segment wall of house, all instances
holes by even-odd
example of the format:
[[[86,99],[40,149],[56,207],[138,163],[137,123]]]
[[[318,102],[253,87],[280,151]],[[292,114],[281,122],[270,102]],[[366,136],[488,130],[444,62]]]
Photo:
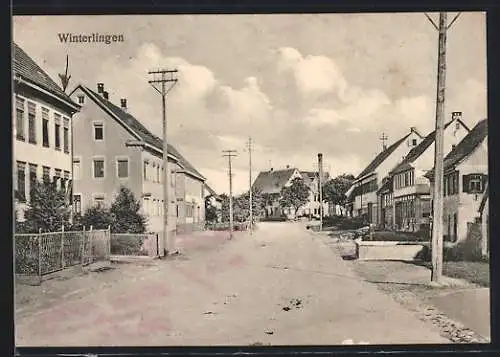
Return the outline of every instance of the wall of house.
[[[148,230],[155,232],[163,231],[163,213],[164,209],[163,196],[163,187],[164,175],[163,160],[161,156],[148,150],[141,150],[141,168],[140,173],[142,185],[141,186],[142,191],[141,193],[143,205],[143,213],[148,217]],[[170,199],[169,210],[169,226],[171,231],[175,230],[177,218],[176,215],[176,188],[177,180],[175,172],[177,163],[170,159],[169,160],[170,181],[169,194]],[[144,163],[147,162],[146,169],[146,177],[144,177]],[[158,176],[158,167],[160,168]]]
[[[125,145],[127,141],[133,139],[132,135],[123,127],[106,113],[93,101],[86,97],[79,116],[74,122],[74,132],[78,134],[74,136],[74,161],[80,160],[79,168],[75,162],[75,170],[80,173],[75,175],[74,188],[74,195],[80,195],[82,212],[93,205],[95,197],[103,196],[106,205],[110,205],[116,196],[121,185],[125,186],[133,192],[137,199],[142,199],[141,175],[142,171],[141,151],[139,148],[129,147]],[[104,178],[94,178],[93,158],[104,158]],[[128,178],[118,178],[117,162],[119,158],[128,158]],[[103,123],[103,140],[94,140],[94,122]],[[78,96],[84,94],[80,89],[72,94],[73,101],[77,102]]]
[[[459,195],[450,196],[450,201],[444,203],[445,227],[446,229],[446,213],[449,207],[450,212],[458,211],[458,241],[465,239],[467,232],[467,223],[474,223],[475,221],[480,215],[478,211],[482,197],[482,194],[469,193],[463,193],[463,175],[466,175],[475,173],[488,174],[488,152],[486,139],[468,158],[457,167],[459,174]]]
[[[29,164],[37,164],[37,178],[41,181],[43,173],[43,166],[49,167],[51,180],[55,175],[55,170],[58,169],[62,171],[62,176],[67,175],[71,180],[72,174],[72,122],[77,116],[71,118],[71,114],[61,107],[56,101],[50,102],[30,92],[26,92],[20,89],[13,97],[13,115],[12,119],[13,147],[13,182],[14,190],[18,189],[17,162],[25,163],[25,199],[29,201],[30,184],[29,179]],[[24,140],[17,139],[16,116],[16,97],[24,101]],[[35,127],[36,143],[30,143],[29,138],[28,113],[28,105],[29,101],[35,105]],[[42,107],[48,109],[48,129],[49,147],[43,147],[42,118]],[[55,114],[61,115],[60,124],[60,149],[55,149]],[[68,149],[66,153],[64,149],[63,130],[65,118],[68,124]],[[17,202],[16,210],[19,214],[19,220],[25,219],[23,213],[26,206],[23,202]]]
[[[205,218],[204,209],[203,186],[203,182],[188,175],[186,175],[185,186],[186,184],[186,203],[192,203],[193,211],[191,217],[186,217],[186,222],[198,224],[204,222],[204,216]]]

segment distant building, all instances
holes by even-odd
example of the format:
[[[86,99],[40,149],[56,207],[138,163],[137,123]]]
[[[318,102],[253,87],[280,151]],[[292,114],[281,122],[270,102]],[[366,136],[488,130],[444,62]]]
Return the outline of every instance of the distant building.
[[[222,200],[218,194],[207,184],[205,183],[205,201],[217,210],[217,217],[216,221],[221,223],[222,219]]]
[[[423,141],[409,152],[402,162],[392,169],[378,193],[382,204],[382,222],[385,227],[397,230],[414,232],[428,229],[431,212],[431,191],[429,183],[424,175],[434,166],[434,156],[435,130],[425,137]],[[460,112],[454,112],[451,120],[444,126],[444,153],[449,154],[469,132],[469,128],[462,122]]]
[[[319,218],[320,213],[319,186],[319,176],[317,172],[311,172],[301,171],[296,168],[291,168],[287,165],[286,169],[278,170],[270,169],[270,171],[264,171],[259,173],[252,186],[252,190],[258,190],[260,193],[268,195],[270,199],[265,208],[265,218],[275,218],[285,216],[289,218],[294,218],[294,213],[292,208],[284,208],[280,207],[279,202],[280,194],[283,188],[291,186],[294,179],[298,178],[302,179],[310,189],[310,195],[309,202],[297,210],[297,216],[306,216]],[[323,203],[324,216],[328,215],[328,203]]]
[[[68,205],[70,205],[72,173],[73,124],[74,116],[80,108],[49,76],[45,71],[38,66],[28,54],[17,45],[13,43],[13,126],[13,166],[14,206],[16,210],[16,220],[24,221],[24,213],[30,200],[30,189],[33,182],[45,179],[58,182],[59,187],[65,188],[68,193]]]
[[[487,227],[488,223],[488,210],[487,206],[488,194],[488,151],[487,140],[488,132],[487,119],[479,122],[449,154],[444,158],[444,187],[443,210],[444,240],[454,243],[465,240],[468,234],[470,225],[482,220]],[[431,194],[434,183],[434,171],[430,170],[425,176],[431,181]]]
[[[401,162],[408,152],[420,144],[422,137],[415,128],[411,128],[409,133],[395,142],[378,154],[356,178],[351,187],[346,194],[348,201],[347,209],[348,215],[353,217],[364,216],[369,223],[373,223],[378,225],[383,221],[380,206],[380,202],[376,192],[384,182],[383,180],[394,166]]]
[[[154,135],[137,119],[128,112],[126,99],[121,99],[119,107],[111,102],[103,84],[99,83],[96,92],[85,86],[79,84],[70,95],[83,107],[78,121],[75,125],[75,132],[79,133],[75,137],[73,162],[75,175],[74,194],[75,210],[79,213],[94,205],[110,205],[122,185],[128,187],[142,203],[142,212],[147,218],[149,231],[156,232],[163,231],[163,192],[164,170],[162,157],[163,149],[163,140]],[[204,226],[204,186],[205,178],[170,144],[168,154],[170,181],[169,230],[181,232],[194,229],[199,229]]]

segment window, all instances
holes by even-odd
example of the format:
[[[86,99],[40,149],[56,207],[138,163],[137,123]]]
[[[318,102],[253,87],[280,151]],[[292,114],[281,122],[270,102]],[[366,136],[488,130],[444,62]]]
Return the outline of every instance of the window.
[[[75,180],[79,180],[81,177],[81,163],[80,158],[73,158],[73,175]]]
[[[49,147],[49,113],[48,109],[44,108],[42,108],[42,132],[43,146],[45,147]]]
[[[43,177],[42,175],[43,180],[45,183],[50,182],[50,168],[46,166],[43,166]]]
[[[455,124],[455,129],[458,130],[460,129],[460,122],[457,121]]]
[[[78,195],[73,195],[74,208],[74,212],[79,215],[81,215],[82,211],[81,200],[81,195],[77,194]]]
[[[93,177],[96,178],[104,178],[104,159],[94,159],[93,162]]]
[[[53,182],[57,184],[62,177],[62,170],[60,169],[55,169],[55,173],[54,177]]]
[[[186,217],[191,218],[193,217],[193,205],[191,204],[186,204]]]
[[[160,182],[160,167],[161,166],[157,165],[156,170],[156,182]]]
[[[33,188],[33,187],[37,180],[37,165],[35,164],[29,164],[29,173],[30,189]]]
[[[126,158],[122,159],[118,159],[117,162],[117,172],[118,178],[128,178],[128,159]]]
[[[417,139],[412,139],[412,146],[417,146]]]
[[[85,96],[83,95],[78,95],[78,104],[84,104],[85,98]]]
[[[150,210],[149,203],[150,202],[148,197],[146,197],[142,200],[144,200],[143,205],[143,210],[146,215],[150,214],[149,213],[149,208]]]
[[[24,117],[24,115],[25,111],[24,106],[25,101],[24,100],[20,98],[16,98],[16,139],[24,141],[25,139]]]
[[[61,148],[60,132],[61,126],[61,117],[59,114],[55,113],[54,116],[55,136],[55,146],[56,150],[60,150]]]
[[[148,179],[147,175],[148,167],[148,162],[146,161],[144,161],[143,166],[143,177],[146,182]]]
[[[105,195],[99,194],[93,196],[93,204],[98,208],[104,208],[105,203],[104,196]]]
[[[475,175],[470,175],[469,180],[469,192],[472,193],[478,193],[482,192],[482,175],[474,174]]]
[[[63,139],[63,145],[64,151],[65,153],[69,153],[69,119],[64,117]]]
[[[452,150],[453,150],[457,147],[456,146],[454,143],[452,146]]]
[[[26,163],[24,162],[17,161],[17,193],[16,197],[19,201],[24,202],[26,199],[26,186],[25,177]]]
[[[94,136],[94,140],[98,141],[102,141],[104,138],[104,127],[102,123],[93,123]]]
[[[36,105],[33,103],[29,102],[28,105],[28,133],[29,137],[28,139],[30,143],[35,144],[36,144]]]

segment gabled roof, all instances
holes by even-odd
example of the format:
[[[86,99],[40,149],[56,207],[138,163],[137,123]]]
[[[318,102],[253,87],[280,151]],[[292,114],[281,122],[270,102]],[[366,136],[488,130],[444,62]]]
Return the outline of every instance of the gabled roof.
[[[392,188],[392,178],[391,176],[387,176],[387,177],[383,179],[381,186],[377,191],[378,192],[382,192],[388,190],[390,191]]]
[[[12,68],[14,77],[20,77],[25,81],[40,87],[59,99],[77,108],[79,107],[51,78],[23,49],[13,42],[13,61]]]
[[[365,176],[373,172],[376,168],[382,164],[384,160],[388,158],[399,146],[399,145],[411,135],[411,133],[410,133],[405,136],[394,143],[376,156],[364,170],[357,176],[356,180],[360,179]]]
[[[403,160],[403,161],[396,166],[392,171],[391,169],[391,174],[393,174],[404,171],[410,168],[412,163],[425,152],[434,141],[435,139],[435,131],[433,131],[424,138],[421,143],[412,149]],[[444,128],[445,130],[453,121],[458,121],[468,130],[467,126],[459,119],[454,119],[447,123]]]
[[[216,192],[206,183],[205,182],[204,186],[206,190],[207,190],[209,194],[213,196],[217,196]]]
[[[76,88],[80,88],[100,106],[113,116],[118,119],[131,129],[133,133],[146,143],[157,149],[158,151],[163,152],[163,140],[153,134],[137,119],[129,113],[107,100],[97,93],[85,86],[80,85]],[[168,145],[168,153],[176,158],[181,166],[187,173],[200,179],[205,181],[205,177],[194,168],[189,162],[176,148],[169,144]]]
[[[444,159],[443,167],[445,171],[453,168],[454,167],[466,158],[481,144],[488,134],[488,130],[487,119],[484,119],[476,124],[476,125],[457,145]],[[431,177],[433,174],[433,169],[426,173],[426,177]]]
[[[279,193],[289,180],[293,174],[296,170],[294,167],[289,169],[268,171],[260,172],[252,186],[253,188],[258,190],[262,193],[266,193],[270,194]]]

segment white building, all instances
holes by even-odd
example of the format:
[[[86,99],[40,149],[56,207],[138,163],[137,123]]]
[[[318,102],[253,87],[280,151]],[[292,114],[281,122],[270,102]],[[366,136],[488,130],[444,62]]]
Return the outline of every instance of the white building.
[[[73,116],[81,109],[17,44],[13,43],[13,86],[14,90],[13,99],[13,174],[14,204],[16,211],[16,220],[24,221],[24,212],[30,200],[30,188],[33,182],[44,178],[57,181],[60,186],[68,189],[68,205],[71,197],[72,167],[72,158]]]

